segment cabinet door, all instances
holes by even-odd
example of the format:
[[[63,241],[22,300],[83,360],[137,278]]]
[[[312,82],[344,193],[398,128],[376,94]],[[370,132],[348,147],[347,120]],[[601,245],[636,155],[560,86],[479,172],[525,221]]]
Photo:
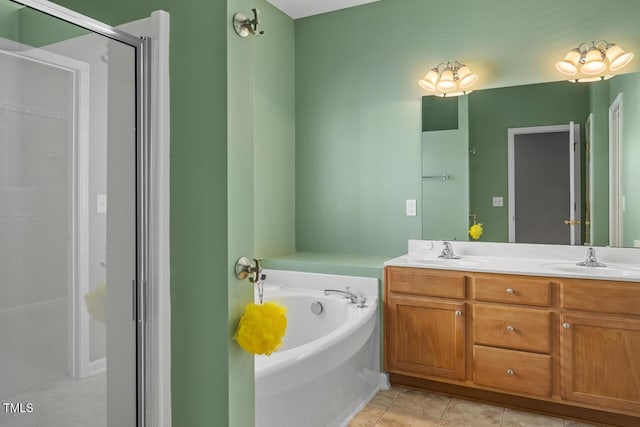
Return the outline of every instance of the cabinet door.
[[[562,315],[561,336],[562,394],[564,399],[631,411],[640,411],[640,320],[616,319],[591,316]]]
[[[386,369],[391,372],[424,377],[436,377],[461,380],[465,379],[464,338],[464,303],[441,301],[418,297],[389,295],[387,303],[386,354]]]

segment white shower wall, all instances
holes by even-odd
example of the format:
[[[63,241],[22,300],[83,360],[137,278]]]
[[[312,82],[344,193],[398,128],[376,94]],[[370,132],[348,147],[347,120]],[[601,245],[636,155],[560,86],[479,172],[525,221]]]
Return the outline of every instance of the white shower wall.
[[[82,61],[89,65],[89,120],[90,136],[88,148],[89,154],[89,237],[89,281],[88,286],[90,290],[95,290],[102,284],[106,284],[106,237],[107,233],[106,212],[98,213],[97,204],[98,195],[107,195],[107,150],[108,126],[108,93],[109,87],[108,76],[109,72],[108,65],[109,56],[108,51],[108,41],[103,37],[93,34],[83,36],[48,45],[46,49],[64,56],[68,56]],[[90,318],[89,325],[89,360],[93,362],[106,357],[106,327],[101,323]]]
[[[0,348],[0,396],[10,396],[48,382],[65,377],[67,372],[68,289],[70,268],[68,219],[71,193],[69,189],[70,165],[69,156],[70,144],[70,77],[69,72],[1,52],[0,61],[3,76],[0,83],[0,234],[2,243],[0,247],[0,330],[4,331]]]

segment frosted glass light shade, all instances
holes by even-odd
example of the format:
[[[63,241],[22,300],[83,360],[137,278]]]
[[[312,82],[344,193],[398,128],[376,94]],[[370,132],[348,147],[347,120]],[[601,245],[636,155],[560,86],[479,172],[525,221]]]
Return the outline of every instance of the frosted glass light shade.
[[[437,96],[444,97],[450,97],[462,95],[470,92],[469,88],[475,84],[479,76],[471,72],[467,66],[457,61],[454,62],[440,63],[439,65],[431,69],[422,79],[418,80],[419,86]]]
[[[419,86],[428,91],[435,91],[436,89],[435,85],[431,82],[425,78],[422,79],[418,81]]]
[[[601,73],[605,71],[607,67],[606,63],[603,60],[601,51],[594,47],[591,47],[587,53],[585,58],[585,62],[581,69],[582,72],[586,75],[593,75]]]
[[[438,79],[439,74],[437,69],[431,69],[424,77],[424,78],[418,81],[419,85],[426,90],[431,91],[436,91],[436,83]]]
[[[447,68],[441,73],[440,80],[436,86],[438,90],[446,91],[450,91],[455,89],[457,85],[454,80],[453,73],[451,69]]]
[[[560,61],[555,64],[557,70],[562,73],[566,75],[575,75],[577,72],[577,65],[580,59],[580,55],[579,50],[573,49]]]
[[[471,72],[469,68],[464,66],[458,70],[459,84],[461,89],[466,89],[470,87],[478,81],[478,75]]]
[[[610,63],[609,68],[612,71],[616,71],[622,68],[630,62],[634,55],[630,52],[625,52],[621,47],[616,45],[613,45],[608,48],[606,52],[606,56]]]

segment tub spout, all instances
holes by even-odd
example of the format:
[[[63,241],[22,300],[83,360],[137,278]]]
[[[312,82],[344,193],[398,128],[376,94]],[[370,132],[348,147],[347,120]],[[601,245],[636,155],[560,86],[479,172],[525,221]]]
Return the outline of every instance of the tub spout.
[[[332,294],[336,295],[340,295],[344,297],[345,299],[349,299],[352,304],[357,304],[360,298],[360,297],[352,292],[348,291],[348,287],[347,290],[343,290],[327,289],[324,290],[324,294],[328,296]]]

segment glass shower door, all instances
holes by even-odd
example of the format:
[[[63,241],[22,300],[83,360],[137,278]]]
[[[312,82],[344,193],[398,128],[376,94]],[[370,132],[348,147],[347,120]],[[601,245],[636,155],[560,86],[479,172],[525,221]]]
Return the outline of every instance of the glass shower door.
[[[136,426],[136,330],[133,281],[136,275],[136,48],[10,1],[0,0],[0,402],[0,426]]]

